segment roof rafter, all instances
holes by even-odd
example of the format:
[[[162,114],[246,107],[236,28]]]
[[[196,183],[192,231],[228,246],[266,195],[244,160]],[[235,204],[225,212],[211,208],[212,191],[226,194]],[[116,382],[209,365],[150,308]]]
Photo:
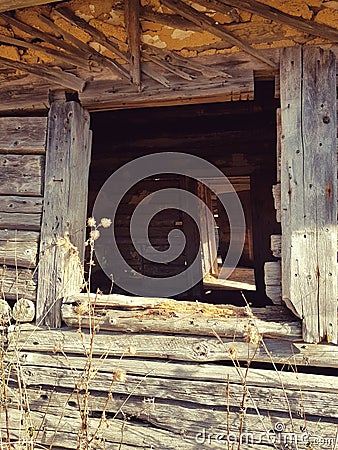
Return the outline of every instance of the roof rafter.
[[[54,13],[81,29],[90,35],[94,40],[119,57],[124,61],[128,62],[128,58],[127,53],[128,47],[126,43],[112,37],[108,38],[100,31],[78,16],[66,7],[62,7],[62,8],[54,10]],[[142,63],[142,72],[153,79],[166,87],[170,87],[169,81],[146,63]]]
[[[100,65],[101,65],[116,74],[130,80],[128,72],[126,71],[124,67],[114,60],[110,58],[109,59],[104,56],[89,45],[77,38],[72,34],[64,30],[51,20],[44,15],[40,15],[39,20],[41,21],[51,29],[62,35],[65,39],[69,40],[74,46],[78,48],[85,53]]]
[[[176,13],[180,14],[187,19],[200,26],[202,30],[204,30],[229,42],[256,58],[262,61],[271,67],[275,68],[276,66],[274,62],[266,58],[259,52],[250,46],[250,45],[238,38],[232,33],[226,30],[225,26],[217,23],[213,19],[182,2],[177,0],[161,0],[162,3]]]
[[[39,64],[30,64],[12,60],[0,56],[0,63],[7,67],[13,68],[24,72],[33,74],[44,79],[75,91],[82,92],[85,85],[85,81],[73,74],[64,71],[51,68],[45,65]]]
[[[129,61],[129,68],[132,81],[138,88],[140,91],[141,87],[141,51],[140,14],[140,0],[125,0],[125,7],[124,11],[125,23],[128,39]]]
[[[224,5],[226,9],[229,5],[249,12],[294,28],[312,35],[337,42],[338,40],[338,30],[326,25],[302,18],[293,16],[268,5],[259,2],[255,0],[227,0],[224,2],[220,0],[212,0],[211,3],[217,2],[217,4]]]
[[[0,34],[0,43],[4,43],[9,45],[13,45],[22,48],[29,49],[43,53],[48,56],[52,57],[56,60],[60,60],[67,64],[74,65],[81,67],[84,69],[89,70],[89,64],[87,59],[87,61],[82,58],[77,56],[64,53],[52,48],[46,47],[22,40],[20,39],[14,38]]]

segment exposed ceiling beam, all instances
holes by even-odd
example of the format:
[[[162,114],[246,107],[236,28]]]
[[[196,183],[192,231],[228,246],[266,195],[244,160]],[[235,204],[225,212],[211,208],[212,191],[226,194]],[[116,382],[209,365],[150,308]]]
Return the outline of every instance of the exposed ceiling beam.
[[[108,38],[102,32],[91,25],[83,19],[75,15],[72,11],[65,7],[54,10],[54,14],[59,16],[83,30],[91,36],[93,40],[100,44],[126,62],[130,61],[127,54],[128,47],[126,43],[112,37]],[[146,63],[143,62],[142,67],[142,72],[166,87],[170,87],[169,81]]]
[[[124,8],[125,25],[127,33],[128,40],[129,60],[129,68],[132,81],[138,88],[140,91],[141,87],[141,50],[140,15],[140,0],[125,0],[125,10]]]
[[[91,59],[95,61],[101,66],[105,67],[112,72],[129,80],[129,75],[123,66],[113,59],[109,59],[104,56],[89,45],[85,43],[70,33],[60,27],[46,16],[40,14],[39,19],[52,30],[57,33],[62,35],[64,39],[68,41],[82,52],[87,53]]]
[[[57,84],[70,89],[76,91],[82,92],[86,82],[75,75],[64,71],[55,69],[50,67],[46,65],[38,64],[30,64],[12,60],[0,56],[0,64],[14,69],[33,74],[42,78],[54,84]]]
[[[224,40],[227,41],[233,45],[238,47],[247,53],[262,61],[271,67],[275,68],[275,63],[272,61],[266,58],[259,52],[227,30],[225,26],[217,23],[210,17],[189,6],[185,3],[179,0],[161,0],[162,3],[176,13],[200,26],[202,30],[207,31],[212,34],[219,37]]]
[[[0,1],[0,12],[4,12],[6,11],[24,8],[34,6],[42,5],[50,3],[57,1],[64,1],[62,0],[4,0]]]
[[[212,3],[223,4],[226,9],[229,5],[263,17],[297,29],[306,33],[336,42],[338,41],[338,30],[324,24],[319,23],[290,15],[279,10],[273,7],[259,2],[255,0],[235,0],[215,1],[210,2]]]

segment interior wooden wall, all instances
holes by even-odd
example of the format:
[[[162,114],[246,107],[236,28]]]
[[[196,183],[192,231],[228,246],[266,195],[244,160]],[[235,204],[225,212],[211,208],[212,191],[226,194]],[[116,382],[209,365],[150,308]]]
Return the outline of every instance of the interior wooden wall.
[[[109,176],[122,165],[138,157],[151,153],[170,151],[187,152],[201,157],[213,163],[229,177],[246,176],[254,182],[253,190],[240,193],[249,229],[242,258],[240,264],[256,268],[256,280],[260,295],[265,298],[263,266],[265,261],[274,260],[270,248],[270,235],[279,232],[280,228],[276,221],[271,190],[276,177],[276,137],[275,108],[278,103],[273,97],[273,86],[269,83],[263,83],[257,86],[256,100],[229,104],[220,103],[194,106],[156,108],[92,114],[93,142],[93,154],[90,178],[89,211],[91,211],[98,191]],[[128,231],[130,215],[137,196],[153,189],[167,187],[165,183],[153,181],[139,185],[125,200],[125,205],[121,206],[121,214],[118,218],[117,239],[121,244],[122,250],[136,270],[140,268],[156,275],[162,270],[157,265],[145,266],[128,239]],[[158,218],[162,223],[153,223],[151,233],[159,246],[163,248],[167,248],[167,234],[175,222],[181,223],[182,219],[178,213],[171,210],[168,216],[162,215]],[[219,217],[220,233],[224,242],[229,236],[229,229],[223,214]],[[175,266],[165,270],[184,270],[184,254],[180,261],[175,261]],[[95,279],[107,290],[110,283],[104,277]],[[170,187],[179,184],[179,178],[170,180]],[[131,132],[125,133],[125,123]],[[252,214],[255,220],[252,224]]]

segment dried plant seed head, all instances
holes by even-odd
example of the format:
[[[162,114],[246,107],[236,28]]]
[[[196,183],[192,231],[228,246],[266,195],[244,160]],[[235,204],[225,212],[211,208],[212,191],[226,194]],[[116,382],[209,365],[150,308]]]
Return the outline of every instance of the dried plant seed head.
[[[125,383],[126,379],[126,371],[122,369],[116,369],[113,373],[113,380],[114,382]]]
[[[135,346],[129,346],[127,350],[128,355],[132,356],[136,355],[137,351]]]
[[[103,228],[109,228],[111,226],[112,222],[109,218],[102,218],[100,224]]]
[[[247,342],[253,344],[259,344],[261,340],[261,335],[258,330],[257,327],[253,326],[248,326],[247,332],[245,336],[246,343]]]
[[[96,219],[95,221],[94,217],[90,217],[89,219],[88,217],[87,224],[87,225],[91,227],[95,227],[96,225]]]
[[[92,230],[90,233],[90,239],[94,241],[98,239],[100,237],[100,233],[99,231],[95,229],[96,230]]]

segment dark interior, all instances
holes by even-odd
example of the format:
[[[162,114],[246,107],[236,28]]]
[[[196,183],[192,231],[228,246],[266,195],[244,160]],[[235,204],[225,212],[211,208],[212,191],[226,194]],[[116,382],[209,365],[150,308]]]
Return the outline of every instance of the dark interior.
[[[280,233],[280,224],[276,223],[271,186],[276,183],[276,109],[279,103],[274,97],[274,86],[272,82],[260,82],[256,84],[255,101],[176,106],[112,111],[92,113],[91,118],[93,134],[92,162],[90,172],[88,215],[90,216],[98,192],[108,177],[124,164],[141,156],[159,152],[184,152],[199,156],[215,165],[229,178],[238,193],[245,215],[247,227],[244,249],[239,264],[239,269],[234,278],[238,283],[238,288],[229,287],[206,280],[178,297],[192,300],[199,299],[213,303],[231,303],[240,305],[247,301],[258,307],[271,303],[265,294],[263,266],[264,262],[274,260],[270,248],[270,235]],[[137,203],[151,192],[168,187],[185,187],[194,193],[194,180],[185,180],[181,176],[164,173],[156,177],[151,177],[136,184],[125,196],[119,207],[115,222],[115,232],[120,251],[133,269],[129,275],[131,284],[138,271],[158,278],[183,271],[191,253],[197,252],[196,239],[172,264],[151,263],[138,255],[130,240],[129,229],[130,218]],[[188,216],[177,209],[169,208],[157,214],[153,219],[149,228],[149,239],[156,249],[165,250],[168,244],[167,237],[170,230],[177,228],[188,231],[187,242],[196,231]],[[210,207],[215,218],[219,233],[218,262],[224,261],[230,236],[226,214],[213,194],[209,192]],[[97,264],[93,269],[91,286],[94,291],[98,288],[104,293],[115,292],[128,293],[110,280]],[[239,283],[246,281],[249,276],[256,290],[248,290]]]

